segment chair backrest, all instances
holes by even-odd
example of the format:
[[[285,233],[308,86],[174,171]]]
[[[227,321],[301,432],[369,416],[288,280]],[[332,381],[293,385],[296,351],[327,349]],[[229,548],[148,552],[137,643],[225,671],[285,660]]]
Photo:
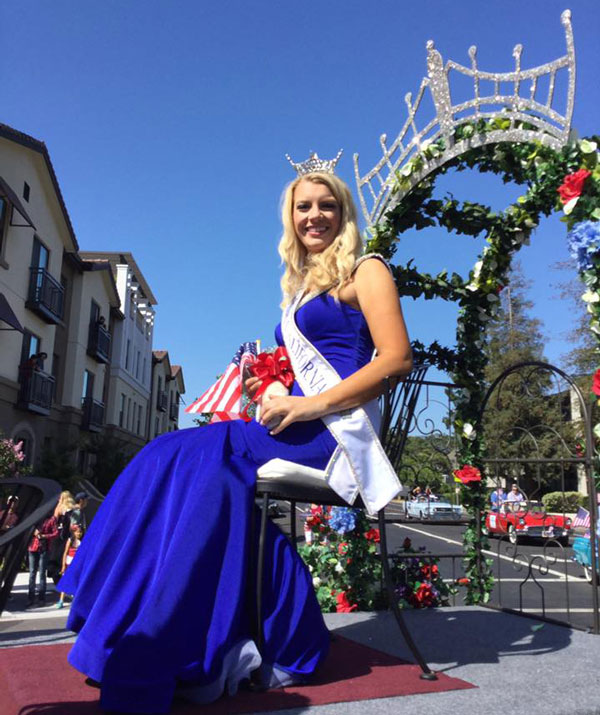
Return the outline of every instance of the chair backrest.
[[[414,366],[412,371],[404,380],[396,382],[388,378],[388,384],[380,399],[382,418],[380,429],[380,440],[393,467],[397,470],[401,462],[408,434],[413,426],[415,411],[420,392],[429,366],[428,364],[420,364]]]

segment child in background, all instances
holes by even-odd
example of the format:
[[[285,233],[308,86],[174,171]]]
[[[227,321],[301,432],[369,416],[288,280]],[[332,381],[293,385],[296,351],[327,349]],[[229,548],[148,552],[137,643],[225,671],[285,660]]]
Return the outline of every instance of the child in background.
[[[78,548],[79,548],[83,534],[83,530],[81,524],[74,524],[71,528],[71,534],[66,542],[62,560],[61,575],[64,574],[68,566],[72,561]],[[61,592],[57,606],[58,610],[64,607],[64,601],[65,593]]]

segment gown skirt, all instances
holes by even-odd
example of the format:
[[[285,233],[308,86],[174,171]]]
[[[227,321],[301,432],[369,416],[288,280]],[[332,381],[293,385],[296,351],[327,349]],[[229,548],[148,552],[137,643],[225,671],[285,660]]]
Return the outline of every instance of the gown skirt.
[[[254,603],[248,583],[250,550],[250,519],[259,519],[253,496],[257,467],[276,457],[324,470],[337,444],[321,420],[293,424],[274,437],[260,423],[237,420],[167,433],[153,440],[130,462],[113,486],[93,520],[73,560],[57,588],[74,596],[66,626],[79,634],[68,658],[72,666],[101,684],[100,706],[108,710],[136,713],[167,713],[177,692],[197,702],[212,702],[226,692],[235,693],[240,681],[259,665],[267,682],[275,685],[306,680],[328,653],[329,637],[315,596],[310,573],[286,537],[269,521],[263,587],[264,649],[260,656],[252,639]],[[343,374],[358,369],[356,356],[344,347],[350,345],[354,353],[364,331],[360,314],[323,297],[299,309],[297,323],[314,341]],[[329,351],[326,341],[319,344],[319,332],[325,325],[327,337],[337,325],[340,337]]]

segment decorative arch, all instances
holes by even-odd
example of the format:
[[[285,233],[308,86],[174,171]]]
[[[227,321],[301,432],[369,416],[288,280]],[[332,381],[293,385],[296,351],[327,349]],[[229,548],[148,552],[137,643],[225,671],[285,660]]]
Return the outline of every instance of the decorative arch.
[[[471,68],[449,61],[445,64],[431,41],[428,45],[428,76],[422,81],[415,103],[407,94],[408,117],[395,141],[388,147],[386,135],[381,136],[382,158],[362,177],[359,171],[357,154],[353,160],[362,210],[369,224],[367,250],[392,258],[403,231],[437,226],[472,236],[485,235],[486,245],[467,278],[444,271],[436,275],[421,272],[411,263],[392,267],[400,294],[428,299],[439,297],[459,304],[455,347],[414,345],[417,356],[449,372],[458,388],[454,426],[460,439],[462,465],[471,468],[469,483],[462,487],[462,499],[473,519],[465,534],[466,572],[470,579],[468,599],[471,603],[485,602],[491,588],[490,574],[480,555],[480,516],[486,505],[486,494],[479,469],[483,467],[483,443],[474,428],[483,402],[485,390],[483,340],[488,322],[494,318],[500,304],[498,295],[506,283],[513,255],[525,244],[542,217],[563,210],[571,253],[578,261],[579,275],[588,288],[583,298],[591,315],[590,327],[600,340],[600,169],[598,159],[598,136],[577,141],[569,131],[574,103],[575,59],[570,10],[561,15],[568,53],[551,62],[524,71],[521,67],[522,46],[517,45],[513,52],[515,69],[504,73],[482,72],[477,66],[475,46],[470,48]],[[524,193],[503,212],[494,212],[484,204],[432,198],[436,178],[451,169],[493,172],[504,180],[524,187]],[[473,79],[473,97],[453,105],[448,77],[456,71]],[[428,88],[437,114],[418,130],[417,113]],[[564,113],[558,110],[555,92],[557,73],[566,71],[568,79]],[[544,101],[539,96],[542,78],[547,78],[548,89]],[[492,92],[481,91],[484,82],[491,83]],[[480,477],[473,482],[473,468]],[[502,89],[508,83],[512,93]],[[600,437],[600,423],[595,430]]]

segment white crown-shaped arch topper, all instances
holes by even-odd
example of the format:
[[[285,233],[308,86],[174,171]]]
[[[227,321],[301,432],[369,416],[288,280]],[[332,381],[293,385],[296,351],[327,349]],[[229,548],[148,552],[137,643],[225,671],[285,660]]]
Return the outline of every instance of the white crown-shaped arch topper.
[[[410,92],[405,98],[409,114],[397,137],[388,148],[385,133],[380,138],[383,157],[361,178],[358,163],[358,154],[354,155],[355,176],[362,210],[368,224],[375,225],[385,212],[395,206],[416,184],[445,163],[471,148],[505,141],[520,143],[538,141],[559,151],[568,141],[574,104],[575,82],[575,57],[570,9],[560,15],[566,38],[567,54],[555,60],[531,69],[521,69],[522,45],[516,45],[513,51],[515,67],[511,72],[497,73],[482,71],[477,67],[477,50],[473,45],[469,50],[471,68],[449,60],[444,64],[441,54],[436,50],[432,40],[427,43],[427,76],[422,81],[414,103]],[[473,79],[473,97],[457,104],[452,103],[449,78],[452,70]],[[558,71],[564,69],[568,72],[567,94],[564,115],[556,108],[555,83]],[[431,92],[436,115],[419,130],[417,126],[417,115],[427,88]],[[454,132],[461,125],[480,120],[489,122],[485,132],[474,132],[470,137],[454,142]],[[422,157],[423,165],[420,169],[404,173],[405,179],[401,188],[397,184],[397,177],[418,154]],[[444,141],[444,149],[429,157],[422,152],[441,137]],[[493,90],[491,94],[481,94],[481,81],[491,83]],[[546,96],[541,99],[540,79],[548,77]],[[490,122],[498,118],[504,120],[501,128],[491,128]],[[512,93],[502,93],[504,82],[512,86]]]

